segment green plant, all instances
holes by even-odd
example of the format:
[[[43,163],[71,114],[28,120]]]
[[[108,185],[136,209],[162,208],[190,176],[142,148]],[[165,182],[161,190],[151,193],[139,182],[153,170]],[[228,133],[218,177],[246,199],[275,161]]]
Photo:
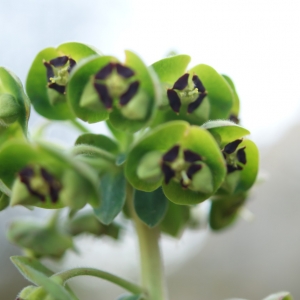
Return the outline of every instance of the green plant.
[[[199,220],[192,220],[191,210],[202,201],[210,201],[209,222],[212,230],[221,230],[235,222],[252,186],[255,182],[258,170],[258,150],[255,144],[246,137],[250,132],[239,124],[239,99],[232,81],[228,76],[221,75],[211,67],[201,64],[187,70],[191,58],[187,55],[176,55],[165,58],[148,67],[134,52],[126,51],[125,63],[114,57],[103,55],[91,47],[80,43],[65,43],[56,48],[48,48],[41,51],[35,59],[28,74],[25,94],[21,83],[15,75],[4,68],[0,68],[0,120],[1,128],[0,169],[1,211],[8,206],[20,205],[30,208],[37,207],[55,210],[53,217],[44,225],[20,220],[12,223],[8,231],[8,239],[24,249],[25,256],[12,257],[12,261],[22,274],[35,285],[27,287],[21,291],[17,299],[30,300],[52,299],[65,300],[78,299],[65,283],[71,278],[84,275],[94,276],[113,282],[131,293],[118,299],[134,299],[163,300],[167,298],[159,246],[160,234],[167,234],[177,238],[190,227],[196,230]],[[116,239],[125,227],[114,221],[118,214],[122,214],[134,223],[139,241],[141,262],[141,283],[136,284],[98,269],[76,268],[55,274],[39,262],[39,258],[49,257],[59,259],[73,246],[73,238],[83,232],[99,236],[106,235]],[[30,103],[39,114],[50,120],[68,120],[81,131],[72,149],[63,150],[43,139],[43,128],[40,129],[39,138],[29,138],[27,131]],[[90,123],[105,121],[112,135],[108,136],[89,132],[78,119]],[[64,208],[69,209],[69,216],[62,225],[58,220],[59,211]],[[291,299],[288,293],[272,295],[268,299]],[[92,208],[88,211],[79,212],[86,205]]]

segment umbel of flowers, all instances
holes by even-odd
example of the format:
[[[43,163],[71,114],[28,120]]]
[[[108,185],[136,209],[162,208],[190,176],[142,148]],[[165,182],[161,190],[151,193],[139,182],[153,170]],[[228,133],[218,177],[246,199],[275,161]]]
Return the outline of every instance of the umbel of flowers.
[[[247,138],[249,131],[239,125],[239,98],[231,79],[207,65],[201,64],[189,68],[190,57],[186,55],[176,55],[162,59],[148,67],[135,52],[125,51],[125,60],[102,54],[92,47],[79,43],[71,42],[42,50],[34,60],[28,74],[25,92],[19,79],[12,72],[0,67],[0,209],[17,205],[32,208],[36,207],[55,210],[53,217],[43,224],[21,220],[13,222],[8,231],[8,239],[22,248],[25,256],[12,258],[13,262],[23,275],[34,284],[20,291],[17,300],[72,300],[78,299],[65,282],[74,276],[91,275],[111,281],[127,290],[130,294],[117,299],[167,300],[161,265],[158,243],[160,232],[178,238],[188,226],[196,229],[201,220],[195,220],[191,212],[195,206],[204,201],[210,201],[209,223],[212,230],[219,230],[225,228],[236,220],[256,179],[258,168],[258,150],[254,143]],[[134,222],[140,242],[142,281],[139,285],[100,270],[87,268],[77,268],[55,274],[37,260],[42,257],[61,258],[67,250],[74,248],[73,238],[82,233],[118,239],[128,223],[121,224],[114,220],[120,213]],[[68,121],[82,131],[70,149],[62,149],[44,140],[42,127],[37,138],[32,138],[27,131],[31,105],[41,115],[51,121],[63,120]],[[80,121],[91,123],[105,122],[111,134],[107,135],[89,132]],[[70,213],[63,223],[58,216],[59,210],[67,207]],[[267,299],[291,299],[288,293],[280,293]],[[90,210],[80,211],[84,206],[90,206]]]

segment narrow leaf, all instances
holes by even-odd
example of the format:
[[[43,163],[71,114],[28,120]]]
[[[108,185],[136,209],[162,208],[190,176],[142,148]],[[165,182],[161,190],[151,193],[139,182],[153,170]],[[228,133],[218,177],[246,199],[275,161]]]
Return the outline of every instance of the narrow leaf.
[[[122,173],[114,174],[108,173],[102,177],[100,186],[101,186],[102,203],[101,203],[100,207],[94,209],[95,214],[101,222],[105,224],[105,225],[109,225],[114,219],[122,209],[125,202],[125,197],[126,181]]]

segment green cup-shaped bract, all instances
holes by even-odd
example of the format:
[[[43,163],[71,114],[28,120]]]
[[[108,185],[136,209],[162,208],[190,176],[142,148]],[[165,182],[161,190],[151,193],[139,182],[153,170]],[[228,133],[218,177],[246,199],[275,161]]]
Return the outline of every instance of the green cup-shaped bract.
[[[22,84],[18,77],[8,70],[0,66],[0,126],[6,127],[11,125],[15,122],[19,124],[22,129],[24,135],[27,136],[27,131],[28,121],[30,113],[30,102],[24,91]]]
[[[194,67],[188,71],[185,71],[190,60],[190,57],[186,55],[176,55],[156,62],[152,65],[160,80],[162,85],[163,95],[160,107],[153,122],[153,126],[171,120],[185,120],[194,125],[200,125],[211,119],[228,119],[235,100],[235,95],[233,89],[227,81],[211,67],[207,65],[201,64]]]
[[[26,83],[26,91],[36,111],[41,115],[49,119],[58,120],[74,119],[75,118],[66,101],[66,95],[60,93],[53,89],[47,88],[48,81],[47,74],[47,70],[43,62],[49,62],[49,61],[58,57],[66,56],[72,59],[77,63],[84,58],[92,55],[99,54],[96,50],[89,46],[81,43],[71,42],[59,45],[57,48],[49,47],[39,52],[33,62],[29,71]]]
[[[250,133],[247,129],[246,129],[230,121],[220,120],[206,122],[202,127],[207,129],[211,133],[218,143],[226,159],[227,166],[228,170],[227,175],[222,185],[218,191],[217,194],[231,195],[248,191],[254,184],[258,173],[259,161],[259,154],[257,146],[250,140],[242,138]],[[230,144],[235,146],[230,150],[226,150]],[[233,153],[226,153],[231,152]]]
[[[226,169],[224,159],[217,143],[207,130],[201,128],[196,126],[190,126],[187,122],[181,121],[175,121],[161,125],[150,131],[137,143],[129,153],[125,168],[125,173],[128,180],[134,188],[148,192],[150,192],[162,185],[164,193],[168,199],[177,204],[186,204],[186,205],[199,203],[209,198],[219,187],[223,181],[226,173]],[[160,169],[160,174],[148,177],[144,174],[153,174],[150,172]],[[161,153],[161,159],[153,159],[152,154],[158,157],[157,153]],[[147,172],[146,167],[153,170]]]
[[[89,58],[83,61],[76,66],[70,77],[70,81],[67,87],[68,100],[72,109],[77,117],[89,123],[93,123],[105,120],[109,118],[111,125],[115,128],[130,132],[134,132],[142,128],[149,123],[154,111],[156,101],[158,101],[160,89],[158,85],[158,81],[152,69],[146,67],[142,60],[135,53],[125,50],[126,58],[123,65],[115,58],[110,56],[94,57]],[[130,91],[130,88],[133,88],[131,96],[125,97],[126,93]],[[121,68],[126,68],[127,74],[122,72]],[[96,86],[100,86],[101,90],[104,94],[100,93]],[[110,71],[105,72],[110,68]]]
[[[100,199],[98,192],[98,178],[96,173],[86,165],[64,155],[50,146],[43,144],[31,145],[22,141],[15,140],[6,143],[0,150],[0,164],[1,162],[0,178],[7,187],[12,188],[11,205],[25,205],[35,206],[43,208],[55,209],[67,206],[73,209],[81,209],[87,202],[94,206],[98,206]]]

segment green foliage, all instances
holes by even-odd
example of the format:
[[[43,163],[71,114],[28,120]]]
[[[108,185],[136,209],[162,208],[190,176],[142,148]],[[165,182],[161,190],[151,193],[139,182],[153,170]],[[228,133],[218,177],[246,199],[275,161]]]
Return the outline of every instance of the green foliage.
[[[64,284],[66,280],[79,275],[91,275],[114,282],[129,291],[130,295],[121,296],[118,300],[164,300],[160,269],[160,256],[157,241],[161,232],[179,238],[185,229],[200,222],[190,211],[201,202],[210,200],[209,224],[212,230],[220,230],[234,223],[246,202],[258,173],[259,154],[256,145],[250,140],[245,138],[250,132],[239,124],[240,100],[233,82],[227,75],[221,75],[211,66],[200,64],[188,69],[191,57],[183,54],[168,57],[147,66],[135,52],[125,51],[124,63],[109,55],[103,55],[92,47],[77,42],[70,42],[44,49],[38,53],[31,66],[26,83],[26,95],[19,79],[7,69],[0,66],[0,212],[8,206],[21,205],[28,208],[38,207],[46,209],[69,208],[69,218],[63,222],[58,222],[55,216],[46,224],[19,220],[12,223],[8,231],[9,240],[23,249],[28,257],[13,257],[12,261],[24,276],[36,285],[28,287],[21,291],[18,299],[39,300],[70,300],[78,298]],[[91,234],[98,237],[107,236],[118,239],[121,229],[126,230],[128,221],[121,217],[114,221],[121,212],[128,218],[135,222],[140,240],[143,288],[101,270],[76,268],[56,275],[33,258],[49,257],[57,259],[61,258],[67,250],[73,248],[73,238],[81,234]],[[69,120],[84,132],[76,138],[74,148],[64,150],[45,142],[28,140],[28,123],[31,102],[39,114],[51,120]],[[89,132],[77,123],[76,117],[89,124],[105,121],[112,136]],[[288,294],[277,294],[265,299],[287,299],[291,299]],[[93,208],[89,211],[78,212],[88,204]]]

